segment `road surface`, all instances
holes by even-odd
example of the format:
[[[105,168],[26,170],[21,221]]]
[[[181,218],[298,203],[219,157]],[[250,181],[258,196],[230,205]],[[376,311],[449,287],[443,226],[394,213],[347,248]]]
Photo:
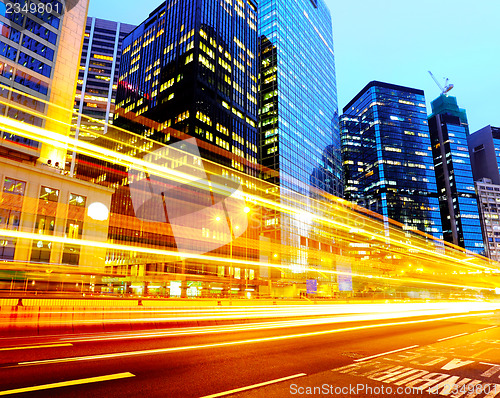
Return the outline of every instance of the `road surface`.
[[[0,395],[48,397],[214,397],[221,396],[254,397],[328,396],[363,397],[387,396],[404,397],[500,397],[500,314],[493,312],[474,314],[344,323],[314,324],[277,322],[273,325],[259,323],[174,330],[109,333],[82,335],[0,339]]]

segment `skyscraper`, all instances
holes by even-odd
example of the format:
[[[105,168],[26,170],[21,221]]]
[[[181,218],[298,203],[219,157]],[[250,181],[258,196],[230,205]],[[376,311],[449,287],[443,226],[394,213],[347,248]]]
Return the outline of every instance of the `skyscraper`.
[[[282,186],[304,194],[309,195],[311,185],[331,194],[340,196],[342,191],[341,176],[340,146],[335,65],[331,14],[323,0],[304,0],[286,1],[262,0],[259,4],[260,72],[261,76],[260,111],[261,161],[264,166],[279,172],[279,178],[272,174],[267,179],[278,183]]]
[[[484,242],[485,255],[495,261],[500,261],[500,221],[499,217],[500,209],[500,185],[493,184],[491,179],[487,178],[483,178],[475,182],[477,197],[478,195],[478,203],[480,219]]]
[[[474,181],[478,181],[484,178],[490,179],[493,184],[500,185],[500,175],[499,171],[500,165],[500,128],[491,126],[487,126],[470,135],[467,137],[474,179]]]
[[[85,20],[87,15],[88,0],[80,0],[66,10],[60,9],[49,2],[43,2],[44,12],[39,12],[40,8],[36,8],[36,12],[24,11],[16,12],[15,8],[6,7],[6,1],[0,2],[0,58],[2,62],[0,66],[0,82],[3,86],[2,96],[7,104],[0,107],[0,114],[38,126],[43,126],[49,130],[69,134],[80,54],[82,48]],[[64,168],[66,153],[65,149],[39,143],[35,141],[1,132],[0,144],[0,153],[8,153],[8,157],[14,157],[21,160],[38,160],[43,163],[57,164],[60,168]],[[45,120],[30,113],[33,109],[49,117]],[[53,106],[37,100],[37,98],[50,102]]]
[[[123,41],[117,99],[116,125],[144,134],[144,128],[133,120],[136,116],[142,116],[161,123],[164,129],[171,128],[210,143],[232,155],[226,158],[202,149],[202,156],[215,159],[241,171],[252,172],[251,164],[257,163],[257,7],[253,0],[215,3],[208,0],[167,0],[157,9]],[[160,128],[146,133],[153,139],[163,143],[171,142],[172,137]]]
[[[471,158],[472,169],[478,198],[478,204],[484,242],[486,255],[493,260],[500,261],[500,175],[499,171],[500,161],[500,128],[491,126],[487,126],[479,130],[468,136],[468,145]]]
[[[99,19],[92,17],[88,17],[85,29],[85,34],[78,78],[75,102],[75,111],[95,120],[74,116],[73,124],[78,132],[79,139],[90,139],[96,137],[91,133],[106,134],[108,126],[97,122],[112,123],[115,105],[116,91],[118,83],[122,40],[133,30],[135,26],[118,22]]]
[[[476,195],[467,141],[468,127],[466,112],[458,107],[456,98],[442,94],[431,103],[433,113],[428,117],[434,162],[444,240],[471,251],[478,253],[482,253],[484,249]]]
[[[259,4],[259,37],[260,91],[259,114],[261,164],[270,170],[263,173],[263,178],[278,185],[272,193],[278,193],[282,204],[291,204],[298,198],[305,212],[312,211],[301,195],[315,199],[322,198],[325,193],[340,196],[342,191],[337,95],[332,23],[330,11],[323,0],[316,1],[304,0],[285,1],[261,0]],[[325,233],[317,230],[309,216],[300,217],[269,210],[263,216],[263,238],[295,248],[294,252],[275,254],[275,261],[292,267],[272,270],[271,278],[284,285],[283,290],[274,290],[277,295],[299,294],[297,290],[287,293],[287,289],[298,288],[305,294],[305,268],[312,266],[335,266],[320,260],[322,250],[331,254],[335,241]],[[336,277],[326,277],[318,282],[319,290],[323,281],[328,292]]]
[[[346,192],[361,205],[399,222],[408,230],[419,230],[438,238],[442,237],[441,222],[430,139],[428,127],[424,92],[420,90],[376,81],[372,81],[355,96],[343,109],[342,123],[343,147],[343,162],[347,179]]]

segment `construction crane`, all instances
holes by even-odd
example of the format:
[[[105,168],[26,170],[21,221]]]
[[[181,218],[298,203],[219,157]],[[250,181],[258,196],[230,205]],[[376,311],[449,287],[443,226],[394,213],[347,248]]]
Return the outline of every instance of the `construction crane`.
[[[452,84],[448,84],[449,80],[447,77],[445,80],[445,86],[443,87],[436,78],[431,71],[428,71],[428,72],[431,76],[441,91],[441,94],[444,95],[446,94],[454,88],[454,85]]]

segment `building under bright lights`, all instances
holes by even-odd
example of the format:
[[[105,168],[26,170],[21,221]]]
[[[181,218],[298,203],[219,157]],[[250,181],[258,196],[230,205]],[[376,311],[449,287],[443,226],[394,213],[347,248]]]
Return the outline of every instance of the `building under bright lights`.
[[[482,237],[475,189],[467,140],[469,134],[467,118],[465,110],[459,108],[455,97],[442,94],[431,103],[432,113],[428,119],[439,199],[444,240],[481,255],[484,251],[484,245]]]
[[[256,164],[258,156],[257,123],[257,7],[253,0],[242,2],[215,2],[207,0],[167,0],[159,7],[123,41],[115,119],[116,125],[132,131],[136,131],[162,143],[171,143],[174,139],[165,129],[170,128],[214,145],[233,155],[229,157],[220,156],[212,151],[202,149],[202,156],[221,162],[237,170],[256,174],[251,164]],[[162,124],[162,128],[146,130],[133,119],[138,115]]]
[[[263,174],[263,178],[278,185],[273,193],[279,193],[282,203],[292,203],[299,195],[320,199],[323,192],[341,197],[342,187],[335,61],[331,13],[324,1],[301,0],[289,2],[279,2],[264,0],[259,2],[260,119],[260,157],[262,165],[272,170]],[[320,263],[321,251],[332,252],[335,242],[318,231],[310,216],[293,216],[267,210],[263,217],[263,237],[298,249],[297,254],[274,253],[270,261],[292,265],[291,271],[272,270],[272,279],[278,283],[277,295],[298,295],[300,290],[305,293],[305,282],[308,277],[304,271],[305,267],[334,267],[333,263]],[[324,285],[331,295],[335,278],[325,278],[324,284],[320,281],[319,286]],[[307,205],[303,210],[310,211]]]
[[[88,17],[85,29],[85,34],[76,91],[75,108],[79,115],[73,116],[73,123],[79,139],[91,140],[99,134],[107,134],[107,123],[113,123],[113,119],[115,107],[116,91],[118,83],[122,41],[136,26],[113,21],[99,19],[94,17]]]
[[[376,81],[372,81],[355,96],[343,109],[342,123],[343,147],[343,164],[347,178],[345,191],[362,206],[403,224],[403,229],[421,231],[442,239],[441,220],[429,132],[424,94],[422,90],[395,85]]]

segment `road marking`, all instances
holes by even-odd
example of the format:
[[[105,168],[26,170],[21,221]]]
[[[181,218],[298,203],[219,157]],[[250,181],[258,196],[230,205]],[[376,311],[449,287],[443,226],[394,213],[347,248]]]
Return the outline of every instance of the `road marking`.
[[[20,350],[29,349],[48,348],[61,347],[69,346],[73,346],[73,344],[69,343],[61,343],[59,344],[50,344],[44,345],[24,346],[10,347],[0,348],[0,352],[1,351]]]
[[[480,364],[492,366],[500,366],[500,365],[496,364],[489,363],[483,362],[479,362]]]
[[[305,333],[254,339],[243,340],[209,344],[154,349],[137,351],[95,355],[89,356],[60,358],[54,359],[20,362],[19,361],[18,366],[29,366],[68,362],[85,361],[135,356],[177,352],[209,348],[235,346],[237,345],[258,343],[309,337],[326,335],[359,330],[365,330],[393,326],[398,326],[412,324],[427,323],[445,320],[476,316],[484,316],[486,313],[472,314],[450,316],[446,317],[421,320],[367,325],[346,328]]]
[[[492,326],[483,328],[478,330],[479,331],[483,331],[495,328],[498,326],[494,325]]]
[[[354,360],[354,362],[360,362],[368,360],[374,358],[390,354],[394,353],[411,349],[419,347],[419,345],[414,345],[412,346],[403,348],[391,351],[378,354],[363,358]]]
[[[460,337],[468,334],[470,333],[461,333],[463,334],[459,334],[443,338],[436,340],[439,341],[443,341],[458,337]]]
[[[292,379],[304,376],[307,374],[303,373],[299,373],[301,374],[298,374],[282,378],[269,381],[248,386],[227,391],[201,397],[202,398],[214,398],[228,395],[243,391],[244,391],[257,388],[268,385],[273,384]]]
[[[136,376],[134,374],[127,372],[121,373],[103,376],[81,379],[62,382],[48,384],[36,386],[14,389],[10,390],[0,391],[0,395],[8,395],[49,389],[70,386],[100,382],[126,378],[132,377]]]

